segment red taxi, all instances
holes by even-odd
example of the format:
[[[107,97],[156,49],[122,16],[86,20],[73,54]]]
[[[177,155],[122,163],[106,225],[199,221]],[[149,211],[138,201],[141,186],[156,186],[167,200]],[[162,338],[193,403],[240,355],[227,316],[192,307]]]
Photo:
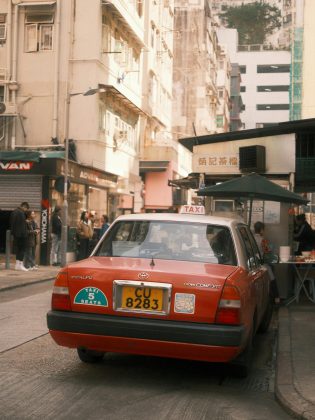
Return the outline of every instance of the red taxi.
[[[165,214],[137,214],[118,217],[101,239],[90,257],[61,269],[55,281],[52,296],[52,307],[47,316],[48,328],[53,339],[59,345],[77,349],[80,359],[85,362],[101,361],[105,352],[115,352],[217,362],[231,362],[237,366],[241,375],[246,375],[250,364],[253,336],[258,330],[266,331],[272,315],[272,305],[269,295],[269,279],[267,270],[262,263],[256,243],[247,225],[237,220],[203,215]]]

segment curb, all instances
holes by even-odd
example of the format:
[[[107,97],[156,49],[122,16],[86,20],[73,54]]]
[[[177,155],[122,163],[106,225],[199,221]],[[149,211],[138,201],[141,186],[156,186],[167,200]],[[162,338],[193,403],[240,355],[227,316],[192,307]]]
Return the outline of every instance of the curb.
[[[296,389],[294,383],[294,372],[291,355],[291,341],[290,318],[289,308],[281,307],[279,310],[279,321],[278,340],[276,366],[275,396],[277,400],[288,413],[298,419],[315,420],[315,405],[305,399]]]
[[[24,287],[29,285],[33,285],[39,283],[47,282],[55,279],[55,277],[51,277],[47,278],[44,278],[36,280],[32,280],[27,282],[15,284],[7,285],[9,286],[0,287],[0,293],[6,291],[11,290],[17,288]]]

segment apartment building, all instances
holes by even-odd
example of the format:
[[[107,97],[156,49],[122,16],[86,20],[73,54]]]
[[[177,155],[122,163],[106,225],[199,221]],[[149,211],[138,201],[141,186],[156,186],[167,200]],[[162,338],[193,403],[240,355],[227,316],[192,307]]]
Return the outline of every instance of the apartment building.
[[[219,50],[215,23],[212,19],[209,0],[201,0],[197,2],[193,0],[176,0],[175,5],[175,25],[173,87],[174,100],[173,105],[173,131],[177,132],[179,136],[198,135],[216,132],[216,118],[218,101],[217,82],[217,63]]]
[[[54,205],[63,205],[63,176],[65,172],[65,139],[69,139],[68,199],[69,207],[69,252],[73,251],[73,232],[82,210],[94,211],[97,221],[104,212],[113,219],[121,213],[142,211],[145,204],[145,177],[141,176],[140,162],[148,160],[154,154],[154,160],[175,162],[178,152],[171,158],[163,154],[163,147],[155,154],[153,142],[159,143],[162,135],[171,131],[172,51],[172,28],[173,10],[171,1],[114,0],[24,1],[0,0],[0,185],[1,219],[7,227],[10,213],[22,201],[27,200],[40,218],[42,231],[41,246],[41,263],[47,263],[48,251],[49,214]],[[170,197],[167,206],[172,207],[172,190],[166,182],[164,186]],[[175,163],[170,166],[168,177],[172,178],[178,171]],[[144,151],[152,146],[152,152]]]
[[[218,59],[217,82],[218,97],[217,118],[216,116],[217,133],[226,132],[230,130],[231,107],[232,103],[231,102],[232,68],[230,60],[226,46],[219,45]]]

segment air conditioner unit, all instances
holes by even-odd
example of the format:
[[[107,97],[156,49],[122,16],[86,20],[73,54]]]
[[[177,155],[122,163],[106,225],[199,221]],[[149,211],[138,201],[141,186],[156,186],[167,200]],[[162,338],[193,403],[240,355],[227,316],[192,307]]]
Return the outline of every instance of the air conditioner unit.
[[[256,146],[239,147],[239,168],[241,172],[265,172],[266,168],[265,150],[265,146],[254,145]]]
[[[4,115],[16,115],[17,113],[17,109],[16,105],[13,104],[8,102],[0,102],[0,109],[1,109],[0,113]]]

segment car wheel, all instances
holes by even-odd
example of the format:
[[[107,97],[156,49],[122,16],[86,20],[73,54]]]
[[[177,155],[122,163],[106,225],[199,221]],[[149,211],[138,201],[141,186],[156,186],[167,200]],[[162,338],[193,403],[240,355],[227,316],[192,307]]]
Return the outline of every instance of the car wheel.
[[[89,363],[98,363],[102,361],[105,353],[93,350],[91,350],[84,348],[77,348],[77,352],[79,357],[82,362]]]
[[[235,359],[231,362],[231,366],[232,372],[233,375],[240,378],[244,378],[247,377],[251,369],[252,362],[253,344],[253,330],[251,330],[246,347],[245,348],[241,354]]]
[[[260,333],[266,333],[268,329],[271,322],[272,317],[273,313],[273,303],[271,298],[270,297],[264,314],[258,329],[259,334]]]

